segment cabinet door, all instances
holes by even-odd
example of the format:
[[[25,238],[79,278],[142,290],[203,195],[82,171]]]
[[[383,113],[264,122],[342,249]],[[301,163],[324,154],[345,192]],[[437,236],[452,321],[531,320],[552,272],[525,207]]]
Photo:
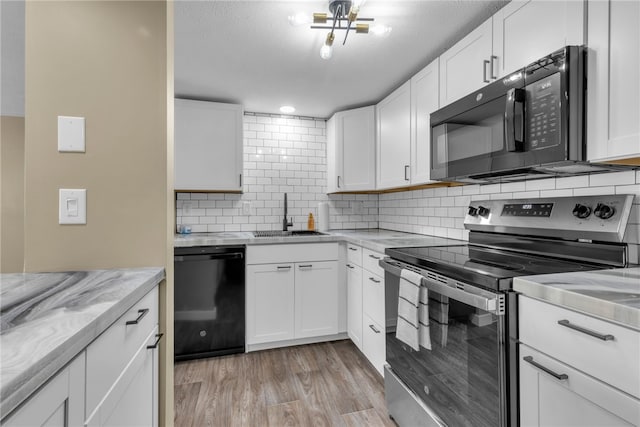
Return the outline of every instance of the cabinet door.
[[[12,414],[6,419],[2,421],[2,425],[7,427],[70,426],[82,425],[84,421],[85,367],[85,353],[83,352],[68,365],[59,372]]]
[[[254,265],[247,266],[247,344],[254,344],[293,339],[294,335],[294,321],[295,285],[294,265],[290,263]]]
[[[338,334],[338,288],[337,261],[318,262],[300,263],[295,264],[295,338],[302,338]]]
[[[626,426],[640,426],[640,401],[583,373],[542,354],[524,345],[520,345],[520,418],[522,427],[573,426],[599,426],[603,427]],[[553,374],[567,377],[556,378]],[[609,359],[602,363],[612,363]]]
[[[405,186],[410,183],[410,154],[411,132],[410,114],[411,104],[410,80],[388,96],[378,104],[376,109],[377,119],[377,185],[379,189]]]
[[[175,190],[184,190],[242,191],[242,187],[243,141],[242,107],[238,105],[181,99],[175,99]]]
[[[588,86],[587,131],[588,145],[587,156],[590,161],[633,159],[630,164],[640,164],[640,98],[640,50],[637,45],[640,38],[640,1],[594,1],[588,3],[588,71],[589,81]]]
[[[342,112],[337,114],[337,135],[339,151],[337,155],[342,157],[341,191],[362,191],[375,189],[375,106],[371,106]]]
[[[430,114],[439,108],[439,60],[437,59],[411,78],[411,175],[411,185],[431,183],[430,168],[431,151],[430,142],[431,137],[430,124]]]
[[[383,328],[366,314],[363,317],[363,353],[380,374],[384,375],[383,369],[385,361],[385,353],[386,349],[385,340],[385,332]]]
[[[490,81],[490,62],[492,51],[492,19],[490,18],[440,56],[440,106],[442,107],[478,89]]]
[[[501,77],[527,65],[534,61],[567,45],[582,45],[584,41],[584,1],[514,0],[493,15],[493,52],[494,58],[492,73],[497,73],[497,77]],[[544,31],[541,31],[541,23],[544,23]]]
[[[338,191],[342,191],[339,180],[341,179],[343,168],[343,157],[337,153],[338,151],[336,129],[336,116],[340,113],[336,113],[326,122],[326,136],[327,158],[327,193],[333,193]]]
[[[362,302],[362,268],[349,263],[347,266],[347,321],[348,335],[357,347],[362,350],[363,315]]]
[[[144,343],[138,350],[123,372],[93,413],[88,416],[87,426],[158,426],[157,407],[157,388],[158,352],[156,348],[150,348],[156,339],[157,328],[155,328]]]

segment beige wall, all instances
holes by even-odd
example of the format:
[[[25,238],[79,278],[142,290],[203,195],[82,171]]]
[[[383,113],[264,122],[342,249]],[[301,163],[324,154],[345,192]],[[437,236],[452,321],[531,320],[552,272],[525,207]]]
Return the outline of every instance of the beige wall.
[[[0,179],[1,187],[0,192],[1,196],[0,205],[0,273],[14,273],[23,271],[24,252],[24,121],[24,117],[17,117],[1,116],[0,121]]]
[[[26,272],[152,266],[167,266],[171,261],[168,234],[173,232],[168,210],[168,161],[168,97],[168,59],[172,59],[168,42],[173,36],[167,32],[169,3],[162,1],[39,1],[26,3],[25,106],[25,268]],[[58,188],[87,188],[87,225],[58,225]],[[86,117],[86,153],[57,153],[57,119],[58,115]],[[173,403],[172,376],[172,340],[168,339],[161,348],[160,390],[161,424],[171,424]],[[171,313],[166,312],[172,298],[173,277],[169,270],[167,280],[161,284],[161,329],[167,337],[172,335]]]

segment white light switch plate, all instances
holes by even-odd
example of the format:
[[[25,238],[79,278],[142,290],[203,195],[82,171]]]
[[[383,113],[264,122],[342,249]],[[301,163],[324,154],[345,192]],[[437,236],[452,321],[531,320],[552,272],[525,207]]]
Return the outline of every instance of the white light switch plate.
[[[243,215],[250,215],[251,213],[251,202],[249,201],[246,201],[242,202],[242,211]]]
[[[58,116],[58,152],[85,152],[85,118],[83,117]]]
[[[59,189],[59,224],[86,224],[86,189]]]

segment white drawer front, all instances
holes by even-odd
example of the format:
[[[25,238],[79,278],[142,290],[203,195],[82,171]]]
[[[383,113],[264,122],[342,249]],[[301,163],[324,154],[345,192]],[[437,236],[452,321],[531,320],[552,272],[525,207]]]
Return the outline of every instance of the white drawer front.
[[[384,279],[365,270],[363,273],[363,312],[367,315],[372,318],[373,321],[380,325],[385,325],[385,302]]]
[[[260,264],[283,263],[338,260],[338,243],[330,242],[332,243],[296,243],[286,244],[248,245],[246,253],[248,265]]]
[[[363,248],[362,252],[363,262],[363,267],[370,272],[375,274],[381,277],[384,277],[384,269],[379,265],[379,261],[384,258],[384,254],[367,249]]]
[[[358,266],[362,266],[362,248],[359,246],[347,243],[347,263],[354,264]]]
[[[368,316],[364,314],[363,319],[363,352],[367,358],[380,374],[383,375],[383,368],[385,360],[385,353],[386,349],[385,340],[385,330],[376,322]]]
[[[640,399],[640,333],[605,321],[560,307],[522,296],[519,299],[519,329],[520,341],[623,391]],[[609,337],[605,340],[592,336],[593,333]],[[584,328],[583,332],[571,327]]]
[[[86,413],[90,414],[104,397],[139,348],[147,339],[158,323],[158,288],[156,287],[144,297],[122,316],[92,343],[87,347],[86,378]],[[133,321],[140,318],[137,324],[126,324]],[[143,316],[144,310],[148,310]]]

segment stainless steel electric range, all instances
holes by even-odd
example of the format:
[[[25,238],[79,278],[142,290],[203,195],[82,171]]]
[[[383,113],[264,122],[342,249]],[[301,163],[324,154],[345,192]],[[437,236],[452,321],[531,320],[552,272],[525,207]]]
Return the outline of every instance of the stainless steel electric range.
[[[624,267],[628,265],[628,249],[624,235],[634,195],[608,195],[542,199],[473,201],[463,222],[469,231],[469,243],[440,246],[386,249],[387,257],[379,262],[385,270],[386,337],[385,392],[389,414],[400,426],[501,427],[518,425],[517,299],[512,289],[512,279],[518,276]],[[419,273],[422,287],[428,294],[428,322],[426,327],[431,341],[431,349],[420,347],[416,350],[396,336],[399,289],[403,269]]]

